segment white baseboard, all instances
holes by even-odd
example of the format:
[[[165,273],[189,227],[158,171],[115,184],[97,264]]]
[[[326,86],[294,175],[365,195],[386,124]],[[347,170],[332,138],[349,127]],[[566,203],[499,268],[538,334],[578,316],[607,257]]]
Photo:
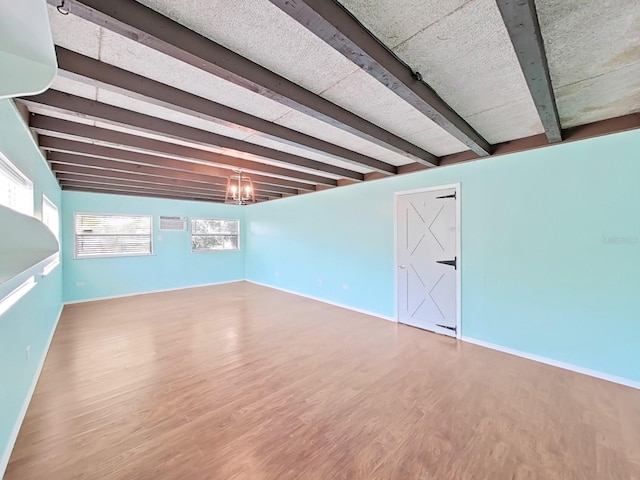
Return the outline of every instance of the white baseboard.
[[[316,297],[310,295],[304,294],[291,290],[286,289],[263,283],[250,280],[246,280],[247,282],[281,291],[299,296],[321,302],[353,311],[382,319],[396,323],[396,319],[395,318],[382,315],[373,312],[355,308],[345,304],[336,303],[322,298]]]
[[[608,374],[598,371],[585,368],[575,365],[540,356],[479,340],[463,336],[460,340],[470,343],[520,357],[560,368],[578,373],[594,377],[611,382],[623,385],[637,389],[640,389],[640,382]]]
[[[230,280],[226,281],[202,284],[191,285],[171,288],[151,291],[143,292],[139,292],[112,296],[96,297],[87,299],[68,301],[64,302],[64,305],[68,305],[84,303],[96,301],[106,300],[129,297],[143,295],[168,292],[203,287],[212,286],[245,281],[245,278]]]
[[[22,408],[15,423],[4,452],[0,458],[0,478],[3,478],[5,472],[9,462],[10,457],[18,437],[19,432],[27,412],[31,400],[44,365],[54,335],[61,317],[64,305],[61,306],[52,329],[47,340],[44,350],[41,357],[33,380],[23,404]]]

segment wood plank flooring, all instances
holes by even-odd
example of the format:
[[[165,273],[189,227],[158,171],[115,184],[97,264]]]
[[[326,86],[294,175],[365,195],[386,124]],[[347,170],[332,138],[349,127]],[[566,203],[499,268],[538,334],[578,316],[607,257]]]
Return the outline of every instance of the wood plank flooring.
[[[450,479],[584,479],[611,480],[640,479],[640,391],[551,367],[252,284],[231,284],[66,306],[7,471],[5,480],[178,479],[320,480],[349,479],[445,480]]]

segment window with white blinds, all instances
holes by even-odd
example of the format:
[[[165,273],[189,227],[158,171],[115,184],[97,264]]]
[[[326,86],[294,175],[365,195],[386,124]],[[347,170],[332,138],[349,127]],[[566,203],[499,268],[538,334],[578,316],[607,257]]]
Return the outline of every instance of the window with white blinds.
[[[227,250],[239,250],[239,220],[217,219],[191,218],[191,227],[192,252],[224,251]]]
[[[92,214],[85,214],[75,213],[75,258],[85,258],[107,256],[123,256],[146,255],[152,254],[152,217],[144,215]]]
[[[55,238],[59,240],[59,212],[57,206],[44,195],[42,197],[42,222],[51,230],[55,237]]]
[[[13,209],[21,213],[32,216],[34,212],[33,203],[33,183],[24,175],[0,152],[0,204]]]

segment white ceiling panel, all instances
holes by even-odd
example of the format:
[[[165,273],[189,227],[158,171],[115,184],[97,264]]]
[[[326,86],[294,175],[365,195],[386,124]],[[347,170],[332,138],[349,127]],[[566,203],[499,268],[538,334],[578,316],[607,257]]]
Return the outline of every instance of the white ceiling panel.
[[[253,135],[245,139],[245,141],[281,151],[304,157],[332,165],[337,166],[362,173],[368,173],[372,171],[371,169],[363,166],[359,166],[343,160],[311,151],[305,148],[293,146],[258,135]]]
[[[96,25],[71,14],[67,15],[60,14],[55,7],[48,5],[48,12],[52,30],[53,39],[55,44],[93,58],[98,60],[100,53],[100,44],[101,28]]]
[[[529,114],[529,110],[532,106],[535,107],[531,98],[526,98],[521,100],[469,116],[465,118],[469,123],[477,127],[483,134],[485,139],[492,144],[504,142],[515,139],[536,135],[544,132],[544,129],[538,116],[533,117]]]
[[[601,0],[597,1],[585,0],[537,0],[536,4],[554,88],[558,88],[619,69],[640,62],[640,2],[636,0]]]
[[[470,0],[463,0],[377,0],[373,2],[369,0],[337,0],[343,5],[370,31],[375,33],[376,37],[390,48],[394,48],[455,11]]]
[[[82,124],[94,126],[95,122],[91,119],[89,119],[81,115],[74,113],[68,113],[64,112],[54,109],[36,105],[29,105],[28,110],[32,113],[38,114],[59,119],[71,121]]]
[[[102,42],[101,60],[124,69],[161,82],[199,96],[271,121],[287,113],[290,109],[280,104],[221,79],[190,65],[163,54],[105,29]]]
[[[416,145],[428,146],[427,150],[434,155],[439,156],[443,156],[468,150],[468,147],[454,137],[447,133],[441,128],[434,124],[434,128],[429,128],[404,136],[405,139]]]
[[[597,76],[556,89],[556,99],[563,126],[568,128],[633,113],[640,112],[640,62],[613,71],[604,75]]]
[[[357,67],[267,0],[183,0],[179,2],[171,0],[140,0],[141,3],[171,18],[193,30],[262,66],[316,93],[322,92],[357,69]]]
[[[297,112],[293,111],[292,112],[276,120],[276,123],[301,132],[344,147],[394,165],[403,165],[407,163],[412,163],[412,159],[379,146],[321,121]]]
[[[406,139],[418,132],[441,130],[439,126],[410,105],[404,101],[374,78],[363,71],[359,70],[336,84],[328,90],[322,93],[323,97],[366,119],[388,131]],[[437,144],[428,136],[423,135],[418,138],[413,137],[420,141],[417,145],[430,152],[437,148]],[[465,145],[453,138],[446,141],[458,148],[466,149]],[[449,136],[442,129],[440,135]]]
[[[536,4],[541,24],[550,71],[562,124],[565,128],[637,112],[640,104],[640,2],[633,0],[600,1],[572,0],[561,2],[550,0],[538,0]]]
[[[193,116],[182,113],[136,99],[114,92],[100,88],[98,91],[98,100],[104,103],[159,118],[218,134],[237,139],[243,139],[251,135],[243,131],[225,126]]]
[[[73,95],[92,100],[96,100],[97,96],[97,88],[88,84],[73,80],[65,77],[59,73],[54,80],[53,84],[51,86],[52,89],[67,93]]]

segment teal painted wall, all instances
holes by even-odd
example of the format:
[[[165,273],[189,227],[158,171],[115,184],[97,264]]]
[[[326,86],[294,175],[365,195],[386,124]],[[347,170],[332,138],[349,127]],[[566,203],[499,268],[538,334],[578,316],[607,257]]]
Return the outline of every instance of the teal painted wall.
[[[47,276],[39,279],[35,287],[24,297],[0,317],[0,477],[4,471],[6,461],[13,446],[15,428],[31,387],[36,378],[38,368],[46,352],[47,343],[52,332],[62,305],[62,267],[60,265]],[[42,200],[43,193],[60,208],[61,194],[59,187],[21,118],[11,101],[3,99],[0,103],[0,149],[34,184],[34,197],[35,217],[41,218]],[[0,286],[0,298],[9,293]],[[25,350],[30,345],[30,354],[28,359]],[[16,276],[18,282],[25,280]]]
[[[246,255],[247,279],[394,318],[394,192],[461,182],[462,248],[462,335],[487,342],[640,382],[640,213],[640,131],[635,131],[406,175],[250,206],[245,210],[248,238]]]
[[[237,218],[241,220],[241,233],[244,209],[237,206],[211,203],[64,191],[63,196],[62,228],[65,234],[62,251],[65,270],[64,281],[64,298],[66,302],[77,301],[178,288],[245,279],[244,242],[241,241],[241,251],[230,252],[191,253],[190,230],[182,232],[158,231],[159,215],[216,218]],[[87,213],[112,213],[153,215],[154,239],[154,254],[149,256],[111,257],[88,259],[74,259],[74,212]],[[84,282],[84,286],[77,286],[78,282]]]

